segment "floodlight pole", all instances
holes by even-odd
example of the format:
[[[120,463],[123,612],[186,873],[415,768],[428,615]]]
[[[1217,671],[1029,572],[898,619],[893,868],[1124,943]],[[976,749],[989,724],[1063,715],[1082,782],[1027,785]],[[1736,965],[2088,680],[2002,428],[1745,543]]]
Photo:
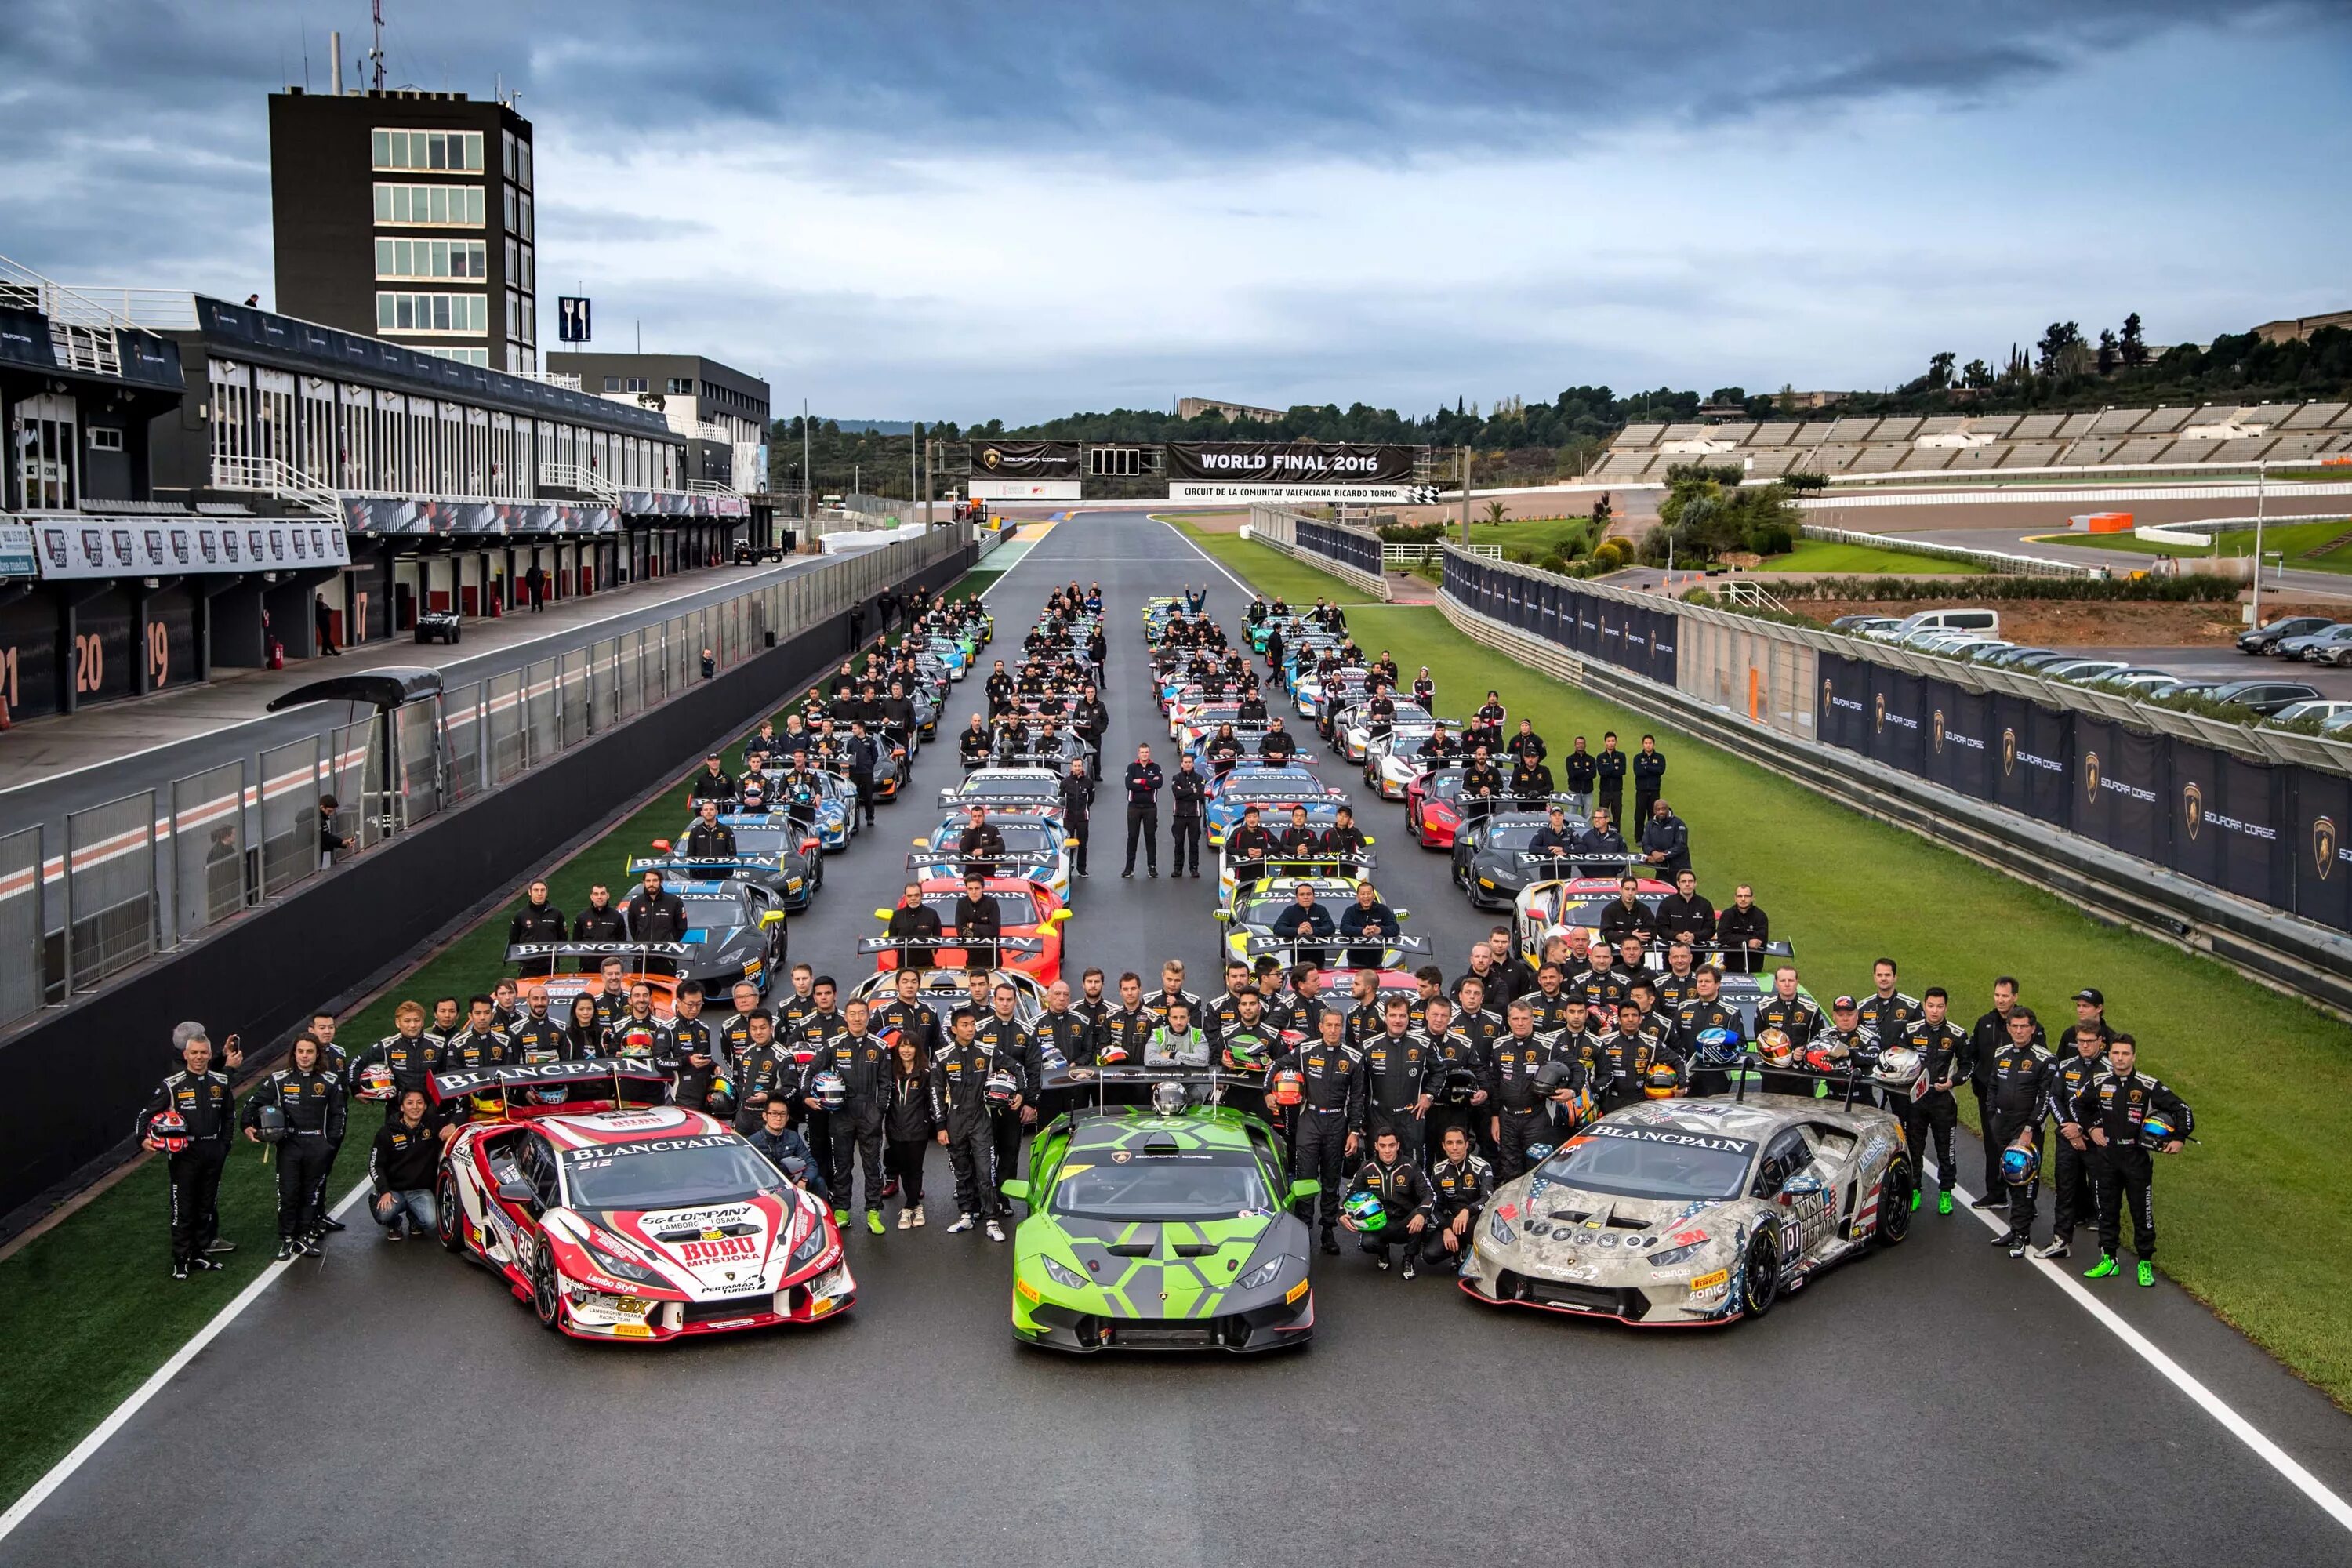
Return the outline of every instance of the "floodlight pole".
[[[932,468],[934,442],[927,437],[923,443],[923,521],[927,531],[933,525],[933,497]]]
[[[1461,487],[1461,521],[1462,545],[1466,553],[1471,548],[1471,516],[1470,512],[1471,456],[1470,447],[1465,444],[1458,448],[1459,466]]]
[[[2261,569],[2263,559],[2262,542],[2266,508],[2266,479],[2267,461],[2258,459],[2258,500],[2255,540],[2252,560],[2252,592],[2251,608],[2253,626],[2259,627],[2262,624],[2260,615]]]

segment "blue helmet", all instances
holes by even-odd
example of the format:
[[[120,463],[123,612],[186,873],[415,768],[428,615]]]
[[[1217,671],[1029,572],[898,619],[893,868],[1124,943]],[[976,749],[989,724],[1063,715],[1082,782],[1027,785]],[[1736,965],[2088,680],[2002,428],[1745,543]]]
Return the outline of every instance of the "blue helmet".
[[[1744,1046],[1738,1035],[1728,1028],[1713,1027],[1699,1032],[1696,1038],[1696,1055],[1701,1062],[1713,1067],[1726,1067],[1737,1065],[1744,1055]]]
[[[1379,1195],[1367,1190],[1350,1194],[1342,1204],[1343,1212],[1360,1231],[1371,1233],[1386,1228],[1387,1219],[1385,1205]]]
[[[2040,1159],[2038,1152],[2031,1146],[2012,1146],[2005,1149],[2000,1157],[2002,1179],[2006,1184],[2012,1186],[2028,1185],[2033,1182],[2038,1172]]]

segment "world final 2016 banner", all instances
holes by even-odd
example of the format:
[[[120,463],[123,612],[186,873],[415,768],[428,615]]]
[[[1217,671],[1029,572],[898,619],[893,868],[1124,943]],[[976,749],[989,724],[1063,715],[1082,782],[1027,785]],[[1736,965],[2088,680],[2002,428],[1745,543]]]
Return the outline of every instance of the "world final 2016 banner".
[[[1169,443],[1164,449],[1171,500],[1408,500],[1420,449],[1409,445],[1297,442],[1293,443]]]

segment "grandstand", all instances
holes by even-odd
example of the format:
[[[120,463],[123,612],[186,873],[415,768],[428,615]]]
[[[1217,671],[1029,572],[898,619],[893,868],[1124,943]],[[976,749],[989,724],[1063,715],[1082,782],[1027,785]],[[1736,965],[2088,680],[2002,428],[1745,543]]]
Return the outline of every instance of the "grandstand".
[[[1671,466],[1692,462],[1744,464],[1758,479],[1802,471],[1853,479],[2079,468],[2182,468],[2214,463],[2296,463],[2352,453],[2352,404],[2330,403],[2117,409],[2071,414],[1854,417],[1804,422],[1631,425],[1622,431],[1591,478],[1606,481],[1663,480]]]

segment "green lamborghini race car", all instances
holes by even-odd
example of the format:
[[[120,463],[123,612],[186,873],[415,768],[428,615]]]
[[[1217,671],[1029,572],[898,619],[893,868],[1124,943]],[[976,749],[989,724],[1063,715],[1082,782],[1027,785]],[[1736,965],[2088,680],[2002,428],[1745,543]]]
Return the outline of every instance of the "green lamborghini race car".
[[[1265,1121],[1237,1110],[1203,1104],[1200,1082],[1159,1074],[1151,1106],[1090,1106],[1056,1118],[1034,1142],[1030,1179],[1004,1182],[1004,1191],[1030,1211],[1016,1231],[1011,1321],[1018,1341],[1065,1351],[1215,1349],[1249,1352],[1304,1344],[1313,1334],[1314,1303],[1307,1270],[1313,1237],[1289,1205],[1320,1190],[1317,1182],[1288,1180],[1275,1135]]]

